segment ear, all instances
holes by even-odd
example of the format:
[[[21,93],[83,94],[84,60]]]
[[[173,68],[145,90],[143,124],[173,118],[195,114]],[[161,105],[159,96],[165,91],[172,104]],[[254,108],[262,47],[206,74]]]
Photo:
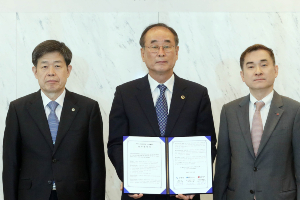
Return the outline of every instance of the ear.
[[[32,71],[36,79],[38,79],[37,74],[37,68],[38,67],[34,66],[32,67]]]
[[[176,46],[175,49],[177,57],[178,56],[179,48],[179,46]]]
[[[278,65],[276,65],[274,66],[275,72],[275,79],[278,75],[278,72],[279,68],[278,70]]]
[[[178,58],[179,46],[176,46],[175,48],[176,60],[178,60]]]
[[[68,77],[69,77],[72,70],[72,65],[68,65],[67,67],[67,71]]]
[[[141,50],[141,57],[143,61],[144,62],[145,62],[144,58],[145,60],[145,48],[142,47]]]
[[[240,70],[240,75],[241,77],[243,82],[245,82],[244,78],[244,74],[243,69],[241,72]]]

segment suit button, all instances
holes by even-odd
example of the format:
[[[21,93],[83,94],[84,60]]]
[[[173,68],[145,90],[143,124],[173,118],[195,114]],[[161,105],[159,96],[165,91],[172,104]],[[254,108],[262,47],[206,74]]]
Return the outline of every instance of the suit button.
[[[55,163],[58,161],[55,159],[53,159],[52,162]]]
[[[249,193],[254,194],[254,191],[252,190],[249,191],[251,192]]]
[[[51,180],[48,180],[48,183],[49,185],[53,183],[52,182]]]
[[[257,167],[254,167],[253,170],[256,171],[257,171]]]

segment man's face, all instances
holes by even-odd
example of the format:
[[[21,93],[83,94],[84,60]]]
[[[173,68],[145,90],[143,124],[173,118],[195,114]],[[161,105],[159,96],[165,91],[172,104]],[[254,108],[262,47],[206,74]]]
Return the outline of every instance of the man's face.
[[[63,91],[65,89],[65,85],[72,69],[71,65],[67,66],[63,57],[60,53],[56,52],[52,52],[46,54],[40,58],[38,60],[37,66],[32,67],[32,70],[35,76],[39,83],[41,89],[47,96],[53,94],[51,95],[56,94],[60,95]]]
[[[273,86],[276,76],[277,78],[278,72],[278,67],[276,64],[274,67],[273,61],[269,53],[265,50],[258,50],[246,54],[244,61],[243,69],[244,70],[240,72],[242,79],[250,89],[250,91],[268,91],[268,92],[273,90]]]
[[[143,61],[146,65],[149,70],[149,74],[152,75],[156,75],[173,74],[173,69],[178,58],[178,53],[179,47],[175,45],[175,41],[174,36],[171,31],[164,27],[154,27],[148,31],[145,36],[145,48],[141,48],[141,56]],[[159,49],[157,53],[153,53],[148,47],[155,46],[159,46]],[[166,53],[164,49],[160,46],[170,46],[172,47],[171,51]]]

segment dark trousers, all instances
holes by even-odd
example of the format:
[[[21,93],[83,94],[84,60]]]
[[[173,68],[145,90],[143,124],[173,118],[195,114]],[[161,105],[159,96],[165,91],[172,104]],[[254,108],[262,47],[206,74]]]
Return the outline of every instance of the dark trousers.
[[[51,193],[49,200],[58,200],[57,194],[56,190],[52,190]]]

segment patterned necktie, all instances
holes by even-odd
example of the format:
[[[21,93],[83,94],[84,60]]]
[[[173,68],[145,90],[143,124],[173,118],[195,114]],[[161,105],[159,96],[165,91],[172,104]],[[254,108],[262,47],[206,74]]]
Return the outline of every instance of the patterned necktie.
[[[252,126],[251,135],[253,147],[255,155],[256,157],[260,143],[263,132],[263,127],[261,115],[260,111],[261,109],[265,104],[265,103],[261,101],[259,103],[258,101],[254,104],[256,105],[256,109],[253,117]]]
[[[55,111],[58,105],[58,103],[54,101],[52,101],[47,104],[47,105],[50,109],[51,110],[49,115],[48,118],[48,122],[50,130],[53,143],[54,145],[55,143],[58,129],[59,121],[56,115]]]
[[[167,126],[168,108],[167,103],[165,95],[165,91],[167,88],[164,84],[156,86],[158,87],[160,91],[160,95],[158,99],[157,98],[156,107],[156,111],[158,123],[161,135],[162,136],[166,135],[165,134],[166,124]]]

